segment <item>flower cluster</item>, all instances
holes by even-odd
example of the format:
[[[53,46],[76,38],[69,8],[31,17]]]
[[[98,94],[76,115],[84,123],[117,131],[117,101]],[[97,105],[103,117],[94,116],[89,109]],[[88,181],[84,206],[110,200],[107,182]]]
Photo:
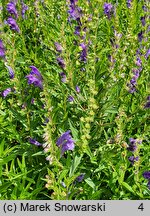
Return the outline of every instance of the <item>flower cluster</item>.
[[[57,61],[58,65],[63,69],[65,68],[65,63],[63,58],[59,57],[58,56]]]
[[[18,13],[16,7],[16,2],[10,1],[7,5],[6,11],[7,10],[9,14],[12,15],[6,20],[6,23],[10,26],[11,30],[13,30],[17,32],[20,32],[19,26],[17,24],[15,19],[19,18],[18,17]],[[14,17],[15,18],[11,17],[14,16]]]
[[[31,70],[30,74],[25,77],[28,79],[28,84],[32,84],[36,87],[38,87],[42,89],[43,89],[43,85],[42,81],[43,81],[42,77],[38,69],[34,66],[30,66]]]
[[[86,63],[87,59],[87,45],[84,44],[86,43],[81,43],[80,46],[82,49],[81,53],[80,54],[80,60],[85,63]]]
[[[17,24],[15,19],[11,17],[10,16],[7,20],[7,24],[10,26],[11,30],[13,30],[19,32],[20,32],[19,26]]]
[[[5,56],[5,50],[2,40],[0,38],[0,57],[4,58]]]
[[[131,4],[132,0],[127,0],[127,7],[130,8],[131,8]]]
[[[148,189],[150,189],[150,171],[146,171],[143,173],[143,177],[148,180],[148,184],[147,185]]]
[[[56,57],[58,58],[56,59],[59,66],[63,69],[65,68],[65,62],[63,58],[59,56],[60,57]],[[63,48],[62,47],[60,43],[56,42],[55,43],[54,42],[55,48],[58,53],[62,53]],[[61,75],[60,74],[60,76],[61,76]]]
[[[66,74],[63,72],[59,73],[59,74],[61,78],[61,82],[65,83],[66,81]]]
[[[69,21],[72,20],[76,20],[77,22],[77,26],[75,26],[75,29],[74,34],[78,36],[80,36],[80,33],[82,25],[81,20],[82,12],[81,8],[77,6],[76,1],[77,3],[77,0],[75,1],[76,0],[72,1],[70,0],[70,6],[69,4],[70,10],[68,10],[69,16]],[[87,44],[86,46],[85,42],[82,42],[80,45],[81,50],[80,55],[80,61],[86,63],[87,59]],[[86,26],[83,30],[83,32],[86,32]],[[85,39],[85,35],[80,38]]]
[[[135,162],[139,160],[139,159],[138,155],[137,157],[131,156],[127,158],[129,159],[127,160],[129,160],[133,166],[134,162]]]
[[[129,81],[131,82],[126,85],[129,87],[129,92],[132,93],[136,92],[136,89],[137,81],[139,77],[141,70],[142,72],[142,67],[141,54],[139,50],[137,50],[136,59],[135,63],[138,68],[134,68],[132,69],[133,75],[132,79]]]
[[[73,150],[75,146],[74,147],[74,142],[75,142],[72,138],[70,134],[71,131],[69,130],[67,131],[60,136],[57,140],[56,143],[58,147],[61,147],[61,154],[63,155],[65,151],[69,150]]]
[[[129,139],[129,147],[127,149],[132,152],[135,152],[137,148],[136,141],[136,139],[130,138]]]
[[[9,66],[7,65],[5,57],[5,49],[2,41],[0,38],[0,57],[4,58],[6,68],[8,69],[9,73],[10,80],[11,79],[15,78],[14,77],[14,73],[13,69]],[[6,98],[5,97],[13,90],[10,88],[5,89],[2,93],[2,97]]]
[[[108,17],[106,18],[110,19],[112,14],[113,14],[113,5],[110,3],[104,3],[103,7],[104,11],[104,14]]]
[[[129,81],[131,82],[126,85],[129,87],[129,92],[132,93],[136,92],[136,90],[137,80],[140,74],[140,70],[137,69],[133,69],[132,72],[133,72],[133,76],[131,80]]]
[[[136,152],[138,147],[137,144],[141,144],[141,142],[143,141],[139,140],[133,138],[129,138],[129,146],[127,147],[127,151],[128,150],[136,155],[128,157],[128,159],[131,163],[133,166],[134,162],[135,162],[139,160],[139,156],[138,156],[134,153]]]
[[[28,9],[28,6],[25,4],[24,4],[23,0],[21,3],[22,7],[21,14],[23,19],[25,19],[25,13]]]
[[[11,15],[15,15],[14,16],[17,20],[18,16],[18,13],[16,7],[16,3],[12,1],[11,1],[7,4],[7,8],[6,8],[9,14],[10,13]]]
[[[68,9],[69,17],[68,19],[70,23],[71,20],[76,20],[79,24],[80,22],[80,18],[82,14],[82,12],[81,8],[79,8],[76,4],[76,2],[79,0],[70,0],[69,11]]]

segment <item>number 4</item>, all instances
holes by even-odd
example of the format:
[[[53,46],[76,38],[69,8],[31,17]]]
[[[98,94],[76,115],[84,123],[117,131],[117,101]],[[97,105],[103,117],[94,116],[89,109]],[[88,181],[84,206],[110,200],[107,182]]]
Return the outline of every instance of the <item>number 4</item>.
[[[143,203],[141,203],[138,208],[139,210],[143,211],[144,210]]]

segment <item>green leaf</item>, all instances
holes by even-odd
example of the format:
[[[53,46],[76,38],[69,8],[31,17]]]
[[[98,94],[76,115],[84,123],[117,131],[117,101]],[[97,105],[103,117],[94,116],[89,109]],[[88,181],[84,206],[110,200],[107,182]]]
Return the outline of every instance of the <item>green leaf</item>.
[[[70,176],[71,178],[74,174],[77,168],[80,163],[81,160],[83,156],[83,154],[79,156],[77,154],[75,157],[70,168],[69,178]]]
[[[94,191],[95,189],[95,185],[93,181],[92,182],[91,178],[87,178],[86,180],[85,178],[85,182],[92,188],[93,188]]]
[[[129,185],[127,184],[129,183],[123,182],[122,183],[123,188],[124,187],[129,191],[134,194],[135,194],[135,193],[131,186]]]
[[[78,131],[77,128],[76,130],[74,126],[73,128],[73,125],[70,120],[71,119],[68,119],[69,125],[74,139],[77,140],[78,138]]]
[[[38,152],[31,155],[34,156],[45,155],[43,151],[40,151]]]

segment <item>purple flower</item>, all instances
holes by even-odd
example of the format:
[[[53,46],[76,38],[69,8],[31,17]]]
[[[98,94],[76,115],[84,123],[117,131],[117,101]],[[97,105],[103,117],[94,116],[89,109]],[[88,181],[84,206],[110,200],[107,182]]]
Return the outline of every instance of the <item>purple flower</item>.
[[[66,74],[63,72],[60,73],[61,80],[64,84],[66,81]]]
[[[13,79],[14,77],[14,72],[12,68],[6,64],[5,65],[7,68],[9,72],[10,79]]]
[[[150,171],[146,171],[143,173],[143,177],[146,179],[150,180]]]
[[[137,56],[136,65],[140,67],[142,64],[142,62],[140,58],[138,57]]]
[[[11,29],[15,31],[20,32],[20,30],[15,20],[11,17],[10,16],[7,20],[7,24],[9,25]]]
[[[57,60],[58,65],[62,68],[65,68],[65,64],[64,60],[60,57],[58,57]]]
[[[136,143],[136,139],[132,138],[129,138],[129,141],[131,145],[135,144]]]
[[[11,92],[11,88],[9,88],[5,89],[2,93],[2,97],[4,97],[4,98]]]
[[[71,136],[70,133],[71,131],[69,130],[67,131],[60,136],[57,140],[56,143],[58,147],[61,147],[61,154],[63,155],[65,151],[69,150],[73,150],[74,148],[74,141]]]
[[[147,102],[144,107],[145,108],[150,108],[150,96],[147,97]]]
[[[83,173],[77,177],[76,180],[76,181],[81,182],[83,181],[85,174],[86,173]]]
[[[4,58],[5,56],[5,50],[2,40],[0,38],[0,57]]]
[[[43,80],[41,75],[38,69],[34,66],[30,66],[31,70],[32,69],[30,73],[30,74],[25,77],[26,78],[28,79],[28,84],[34,84],[34,86],[38,87],[42,89],[43,89],[43,85],[42,82]]]
[[[73,102],[74,100],[73,96],[69,96],[68,99],[69,102]]]
[[[80,93],[80,89],[79,86],[76,86],[75,88],[77,93]]]
[[[127,0],[127,7],[130,8],[131,6],[131,4],[132,0]]]
[[[70,3],[75,5],[77,1],[78,3],[78,0],[77,0],[70,0]]]
[[[33,97],[31,100],[31,104],[34,104],[35,99]]]
[[[79,36],[80,34],[81,27],[80,26],[76,26],[75,29],[74,34]]]
[[[38,69],[34,66],[30,66],[31,70],[32,69],[30,73],[31,74],[36,76],[40,79],[42,80],[42,78],[41,74]]]
[[[128,160],[132,163],[132,166],[136,160],[137,162],[139,159],[138,155],[137,157],[131,156],[129,158],[128,156]]]
[[[138,69],[133,69],[133,71],[132,69],[133,73],[136,77],[137,78],[138,78],[140,73]]]
[[[79,24],[80,22],[80,18],[82,14],[82,12],[81,8],[78,7],[74,4],[70,4],[69,8],[70,7],[69,11],[68,9],[69,17],[69,22],[72,18],[72,20],[77,20]]]
[[[24,2],[20,3],[22,4],[22,8],[21,13],[23,20],[25,17],[25,13],[28,9],[28,7],[25,3],[24,5]]]
[[[103,10],[104,8],[104,13],[108,18],[109,20],[111,16],[111,15],[113,12],[113,5],[110,3],[104,3]]]
[[[132,86],[129,90],[129,91],[132,95],[135,91],[136,93],[136,88]]]
[[[139,42],[141,42],[143,38],[143,32],[142,31],[138,33],[138,38]]]
[[[147,12],[147,8],[144,4],[142,7],[142,9],[146,12]]]
[[[16,4],[12,1],[11,1],[7,4],[7,8],[6,8],[9,13],[15,16],[15,18],[18,18],[18,14],[16,8]]]
[[[130,138],[129,140],[130,144],[129,142],[129,147],[127,149],[132,152],[135,152],[137,148],[136,141],[136,139]]]
[[[146,23],[145,18],[147,17],[144,16],[140,18],[142,24],[144,27]]]
[[[80,60],[84,62],[85,64],[87,60],[87,46],[83,43],[80,44],[80,45],[82,49],[82,51],[80,53]]]
[[[133,76],[131,80],[130,79],[130,83],[133,85],[137,85],[136,84],[137,77],[135,76]]]
[[[32,144],[36,145],[37,146],[42,146],[42,144],[37,141],[35,140],[37,139],[29,138],[29,142]]]
[[[149,97],[148,95],[147,100],[150,101],[150,96]]]
[[[28,84],[33,84],[37,87],[41,88],[42,89],[43,88],[42,81],[38,78],[30,74],[25,77],[28,79]]]
[[[54,43],[56,50],[56,51],[61,53],[62,51],[62,46],[57,42]]]
[[[134,79],[132,79],[131,78],[130,83],[127,83],[128,89],[129,87],[129,91],[132,95],[135,91],[136,93],[136,89],[135,85],[136,83]]]
[[[148,49],[148,51],[146,53],[145,57],[147,60],[150,54],[150,49]]]

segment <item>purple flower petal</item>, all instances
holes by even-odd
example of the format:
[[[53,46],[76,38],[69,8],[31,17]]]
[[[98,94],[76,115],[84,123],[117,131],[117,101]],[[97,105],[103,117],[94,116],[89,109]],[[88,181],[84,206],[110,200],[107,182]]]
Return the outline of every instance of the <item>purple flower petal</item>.
[[[60,136],[57,140],[56,142],[57,146],[61,147],[61,154],[63,155],[65,151],[69,150],[73,150],[74,148],[74,141],[71,136],[70,134],[70,130],[67,131]]]
[[[7,5],[7,6],[6,10],[11,14],[15,16],[15,18],[18,18],[18,14],[16,8],[16,4],[12,1],[10,1]]]
[[[145,57],[147,60],[150,55],[150,50],[149,48],[145,55]]]
[[[22,8],[21,13],[23,19],[25,19],[25,13],[28,9],[28,7],[25,3],[24,5],[24,2],[20,3],[22,4]]]
[[[62,46],[57,42],[53,43],[55,44],[56,51],[61,53],[62,51]]]
[[[69,102],[73,102],[74,100],[73,96],[69,96],[68,99]]]
[[[64,60],[60,57],[58,57],[57,60],[58,65],[62,68],[65,68],[65,64]]]
[[[128,156],[128,160],[132,163],[132,166],[136,160],[137,162],[139,159],[138,155],[137,157],[131,156],[129,158]]]
[[[9,88],[5,89],[2,93],[2,97],[4,97],[4,98],[11,92],[11,88]]]
[[[83,173],[76,178],[76,179],[78,182],[82,182],[84,178],[85,174],[86,173]]]
[[[7,22],[8,26],[9,25],[11,29],[15,31],[20,32],[20,30],[15,20],[11,17],[9,17],[6,22]]]
[[[5,65],[7,68],[9,72],[10,78],[11,79],[15,78],[14,77],[14,72],[12,68],[6,64]]]
[[[37,146],[42,146],[42,144],[37,141],[35,140],[37,139],[29,138],[29,142],[32,144],[36,145]]]
[[[104,11],[104,13],[108,18],[109,20],[111,16],[111,15],[113,12],[113,5],[110,3],[104,3],[103,7]]]
[[[0,38],[0,57],[4,58],[5,56],[5,50],[2,40]]]
[[[30,73],[30,74],[25,77],[26,78],[28,79],[28,84],[34,84],[35,87],[39,87],[39,88],[43,89],[43,85],[42,82],[43,80],[41,75],[38,69],[34,66],[30,66],[31,70],[32,69]]]
[[[66,81],[66,74],[63,72],[62,72],[59,74],[61,78],[61,80],[64,84]]]
[[[80,89],[79,86],[76,86],[75,88],[77,93],[80,93]]]
[[[150,171],[146,171],[143,173],[143,177],[146,179],[150,180]]]

